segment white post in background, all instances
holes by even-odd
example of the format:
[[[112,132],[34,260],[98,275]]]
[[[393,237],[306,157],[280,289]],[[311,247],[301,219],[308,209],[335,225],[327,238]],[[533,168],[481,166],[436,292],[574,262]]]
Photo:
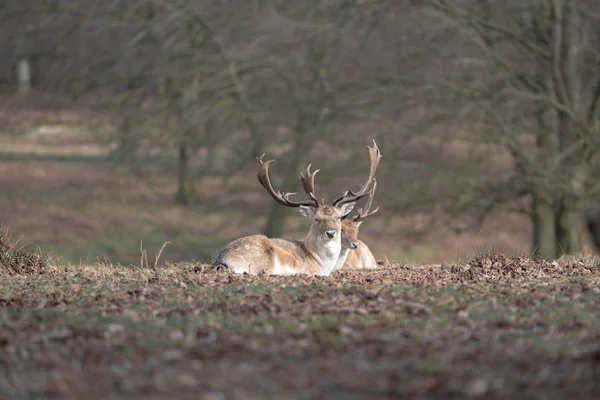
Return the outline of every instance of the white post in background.
[[[19,93],[24,94],[29,92],[31,88],[31,74],[30,63],[25,57],[19,60],[17,67],[17,73],[18,89]]]

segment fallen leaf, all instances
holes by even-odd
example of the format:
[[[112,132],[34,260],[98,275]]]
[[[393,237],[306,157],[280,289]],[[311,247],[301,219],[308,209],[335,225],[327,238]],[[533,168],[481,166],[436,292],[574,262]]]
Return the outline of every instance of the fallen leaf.
[[[466,397],[473,398],[478,398],[486,394],[489,389],[489,385],[487,381],[483,379],[479,378],[473,380],[466,385],[464,389],[464,393]]]

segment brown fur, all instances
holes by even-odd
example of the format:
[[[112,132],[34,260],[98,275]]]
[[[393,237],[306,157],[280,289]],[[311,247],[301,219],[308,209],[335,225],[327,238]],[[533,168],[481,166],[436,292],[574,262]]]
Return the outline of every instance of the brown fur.
[[[366,244],[358,239],[359,246],[356,250],[352,250],[349,252],[345,262],[341,269],[371,269],[376,268],[378,264],[372,253]]]
[[[352,243],[358,243],[359,224],[355,222],[345,218],[342,222],[342,248],[353,249]]]
[[[325,206],[321,206],[318,210],[318,214],[319,216],[315,218],[327,219],[331,219],[329,218],[337,213],[336,212],[333,207],[328,205],[323,205]]]
[[[340,209],[327,205],[321,206],[316,209],[310,207],[300,208],[302,214],[313,219],[310,231],[303,241],[290,239],[270,238],[263,235],[253,235],[240,238],[231,242],[216,255],[212,264],[214,268],[232,270],[237,273],[243,273],[256,274],[260,273],[275,274],[286,274],[303,273],[313,275],[328,275],[331,271],[325,270],[317,257],[324,261],[328,260],[323,254],[323,247],[329,244],[334,245],[334,252],[337,260],[340,251],[335,252],[335,242],[340,240],[342,222],[340,218],[351,211],[353,204],[347,204]],[[327,231],[335,231],[335,236],[333,240],[327,236]],[[342,245],[337,242],[340,250]]]

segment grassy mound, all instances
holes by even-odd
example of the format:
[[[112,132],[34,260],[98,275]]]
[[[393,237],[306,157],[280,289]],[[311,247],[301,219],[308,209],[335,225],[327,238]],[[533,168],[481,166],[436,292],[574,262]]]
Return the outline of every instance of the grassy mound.
[[[7,229],[0,227],[0,271],[6,272],[10,274],[42,274],[47,272],[49,267],[53,265],[52,260],[48,253],[40,249],[28,249],[26,245],[21,246],[18,239],[15,239]]]

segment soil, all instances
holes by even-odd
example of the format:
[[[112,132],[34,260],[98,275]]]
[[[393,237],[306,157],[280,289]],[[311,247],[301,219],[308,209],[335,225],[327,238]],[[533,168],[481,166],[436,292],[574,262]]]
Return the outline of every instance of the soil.
[[[46,268],[22,273],[2,272],[0,339],[0,394],[3,398],[136,399],[198,398],[203,399],[455,399],[476,398],[563,399],[567,398],[592,399],[600,396],[600,271],[595,260],[570,259],[550,263],[495,254],[460,264],[413,267],[394,265],[371,271],[339,271],[328,277],[291,276],[287,277],[235,275],[199,264],[180,264],[157,268],[132,268],[103,265]]]

